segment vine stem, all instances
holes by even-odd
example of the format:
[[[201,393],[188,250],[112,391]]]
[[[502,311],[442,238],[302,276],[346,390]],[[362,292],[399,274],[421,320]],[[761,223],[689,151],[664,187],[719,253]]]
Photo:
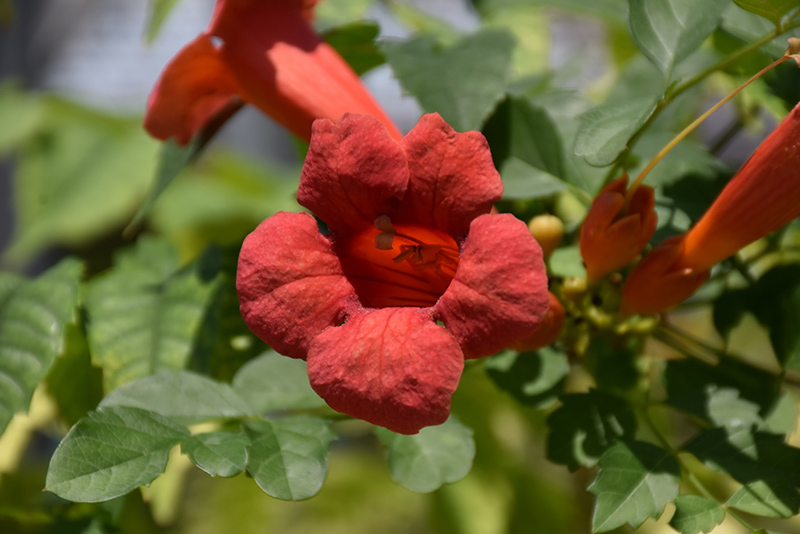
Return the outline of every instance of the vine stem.
[[[628,189],[625,200],[625,212],[636,190],[655,166],[665,156],[681,141],[699,125],[722,106],[733,98],[749,85],[769,71],[788,59],[790,57],[788,53],[764,68],[741,85],[696,119],[669,142],[648,164],[637,177]]]
[[[658,115],[678,96],[699,83],[715,72],[726,68],[783,34],[795,28],[800,27],[800,19],[797,19],[766,34],[757,40],[742,48],[693,77],[678,85],[658,103],[653,111],[636,133],[628,140],[627,147],[623,153],[609,171],[604,181],[607,182],[614,178],[626,157],[625,156],[631,149]]]
[[[702,482],[696,474],[689,468],[681,457],[678,451],[672,446],[653,420],[649,410],[649,406],[643,406],[641,410],[646,424],[649,429],[671,457],[677,462],[685,478],[702,496],[719,504],[723,511],[732,517],[753,534],[758,530],[751,525],[732,508],[720,502]]]

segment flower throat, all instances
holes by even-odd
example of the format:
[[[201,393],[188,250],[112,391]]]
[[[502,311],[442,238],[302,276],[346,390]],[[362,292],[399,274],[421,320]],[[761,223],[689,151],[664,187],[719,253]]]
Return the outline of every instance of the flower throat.
[[[344,273],[354,288],[364,306],[374,308],[397,307],[424,307],[433,306],[445,291],[455,275],[459,260],[459,247],[451,236],[436,229],[410,225],[393,225],[388,216],[377,217],[374,227],[337,243]]]

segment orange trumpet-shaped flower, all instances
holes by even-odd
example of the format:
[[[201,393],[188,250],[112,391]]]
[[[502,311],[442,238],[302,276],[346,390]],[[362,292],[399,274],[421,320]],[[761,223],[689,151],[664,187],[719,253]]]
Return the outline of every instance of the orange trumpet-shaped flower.
[[[312,122],[319,117],[337,120],[347,111],[372,115],[383,123],[395,139],[400,139],[401,133],[361,82],[357,75],[334,49],[322,41],[309,24],[313,8],[319,0],[218,0],[208,29],[183,48],[164,69],[149,98],[144,125],[149,134],[160,139],[174,138],[179,145],[186,145],[201,128],[236,102],[244,102],[254,105],[299,137],[309,141]]]
[[[511,345],[512,349],[521,352],[534,351],[552,345],[559,337],[564,327],[565,319],[565,309],[559,300],[552,292],[548,292],[550,306],[547,312],[542,319],[540,324],[530,335]]]
[[[646,246],[656,229],[657,217],[654,208],[654,192],[651,187],[641,186],[636,189],[625,211],[625,196],[628,177],[624,176],[605,186],[594,200],[582,226],[580,236],[580,248],[583,259],[586,265],[587,277],[590,281],[598,280],[607,274],[623,267],[635,259]]]
[[[632,271],[623,288],[622,313],[658,313],[679,304],[697,290],[707,277],[712,266],[734,254],[742,248],[800,216],[800,103],[761,144],[728,184],[697,224],[686,234],[660,244]]]

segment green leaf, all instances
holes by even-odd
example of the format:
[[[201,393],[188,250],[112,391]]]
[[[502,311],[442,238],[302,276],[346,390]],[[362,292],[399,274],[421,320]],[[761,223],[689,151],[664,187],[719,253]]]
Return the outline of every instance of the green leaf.
[[[472,430],[461,423],[456,417],[451,415],[443,425],[423,428],[417,435],[403,435],[394,433],[384,428],[375,427],[375,434],[387,448],[388,463],[391,476],[394,481],[413,491],[424,493],[433,491],[448,483],[456,482],[469,473],[475,454],[475,447]]]
[[[423,35],[402,43],[384,42],[380,47],[405,91],[414,96],[425,111],[439,113],[456,131],[478,130],[504,95],[509,77],[512,51],[514,46],[513,39],[504,31],[484,30],[465,38],[449,48],[440,50],[434,37]]]
[[[790,370],[800,370],[800,331],[797,327],[800,322],[800,264],[790,264],[776,267],[767,272],[752,289],[752,299],[749,305],[759,321],[769,329],[771,343],[776,355],[784,368]]]
[[[247,472],[253,477],[260,488],[269,495],[283,500],[303,500],[314,496],[320,489],[327,473],[327,456],[330,445],[335,436],[328,426],[328,422],[322,419],[306,416],[281,418],[273,421],[260,421],[248,423],[245,428],[250,441],[247,451]]]
[[[749,289],[741,289],[727,291],[720,295],[713,303],[713,320],[715,328],[726,342],[731,332],[741,321],[749,307],[750,294]]]
[[[81,263],[74,259],[65,259],[35,280],[25,281],[6,275],[0,279],[0,435],[15,413],[27,410],[35,388],[45,377],[56,359],[64,350],[65,327],[74,320],[78,297],[79,280],[82,268]]]
[[[733,0],[737,5],[746,10],[768,19],[778,28],[781,27],[781,22],[784,16],[793,10],[798,9],[797,0]]]
[[[636,528],[649,517],[657,519],[667,503],[673,501],[678,494],[678,485],[680,478],[679,463],[664,450],[656,446],[642,442],[619,442],[605,452],[599,461],[600,468],[594,481],[587,489],[597,497],[592,523],[592,532],[603,532],[614,529],[627,523]]]
[[[188,425],[210,421],[253,416],[253,410],[228,384],[217,382],[206,377],[186,371],[176,372],[165,371],[127,383],[115,389],[100,402],[100,407],[124,406],[138,408],[154,412],[179,424]]]
[[[636,431],[636,420],[631,406],[624,400],[608,394],[593,390],[585,394],[568,394],[561,398],[563,405],[548,416],[547,422],[550,432],[547,442],[547,458],[556,463],[566,465],[571,470],[575,470],[582,466],[590,467],[596,464],[601,455],[617,441],[634,439]]]
[[[712,180],[725,170],[724,166],[700,144],[687,140],[683,140],[674,147],[652,170],[647,177],[647,183],[653,187],[671,185],[690,175],[695,183],[698,179]],[[650,161],[654,157],[673,139],[674,135],[670,133],[659,132],[643,135],[637,143],[634,151],[639,158],[639,164],[629,169],[629,175],[633,177],[638,175]]]
[[[752,402],[740,398],[738,390],[730,388],[721,388],[717,389],[712,386],[706,391],[709,396],[707,409],[709,418],[715,426],[726,427],[732,427],[743,426],[748,427],[761,422],[759,415],[759,406]]]
[[[568,189],[568,185],[558,178],[533,166],[526,162],[515,157],[506,159],[499,170],[502,179],[504,188],[503,195],[503,200],[529,199],[544,198],[549,197]]]
[[[706,0],[700,3],[693,0],[629,0],[629,19],[631,34],[637,46],[659,69],[669,79],[674,66],[697,49],[702,43],[719,25],[724,10],[729,4],[727,0]]]
[[[745,486],[731,498],[728,504],[753,513],[775,517],[786,517],[800,511],[800,495],[797,490],[800,473],[800,449],[785,445],[782,436],[752,431],[750,427],[739,426],[726,429],[717,428],[705,431],[686,445],[685,450],[693,454],[709,468],[729,475]]]
[[[645,122],[655,109],[657,98],[651,97],[643,97],[621,102],[612,102],[594,108],[583,114],[580,118],[582,123],[576,137],[574,151],[576,155],[584,158],[590,164],[596,166],[604,166],[613,163],[626,147],[629,140]]]
[[[167,17],[180,0],[150,0],[150,11],[147,24],[146,33],[146,39],[149,44],[154,40]]]
[[[124,232],[129,232],[140,225],[150,212],[156,201],[178,175],[200,151],[207,140],[199,136],[186,146],[178,146],[172,138],[162,143],[158,165],[154,179],[151,184],[146,198]]]
[[[22,91],[15,83],[2,83],[0,87],[0,124],[5,125],[0,131],[0,155],[4,155],[9,152],[18,148],[38,132],[45,121],[45,105],[43,99]]]
[[[207,314],[211,312],[220,283],[218,257],[213,249],[187,268],[179,269],[177,251],[165,241],[142,238],[134,249],[122,252],[118,257],[114,268],[96,279],[89,285],[86,303],[89,320],[89,341],[95,363],[103,368],[106,387],[111,390],[129,381],[165,370],[179,370],[187,367],[193,359],[201,360],[211,348],[202,343],[203,324]]]
[[[796,514],[800,508],[800,495],[795,487],[780,479],[766,479],[753,482],[745,485],[734,493],[726,504],[742,511],[755,515],[778,518],[787,518]]]
[[[495,383],[499,387],[511,395],[522,404],[529,405],[542,409],[546,408],[554,403],[562,391],[564,383],[569,372],[569,363],[565,354],[548,347],[535,352],[521,353],[506,351],[490,358],[486,362],[485,367],[489,376]]]
[[[707,533],[722,522],[726,514],[721,507],[716,501],[697,495],[680,495],[675,500],[676,511],[670,521],[670,525],[682,534],[692,534]]]
[[[47,390],[56,402],[61,417],[71,426],[90,411],[95,409],[103,397],[102,378],[102,371],[98,368],[91,365],[91,358],[85,333],[80,325],[68,325],[65,332],[65,348],[63,353],[55,362],[46,379]]]
[[[386,59],[375,44],[375,39],[378,35],[380,29],[378,25],[372,22],[358,21],[330,29],[322,35],[323,39],[338,52],[359,76],[372,69],[385,63]]]
[[[567,184],[561,180],[565,174],[565,165],[560,135],[548,113],[542,108],[531,103],[526,97],[508,97],[496,110],[484,127],[483,132],[491,146],[493,158],[503,178],[505,199],[525,199],[546,197],[567,189]]]
[[[247,447],[249,443],[248,437],[243,432],[218,432],[198,434],[191,439],[182,440],[181,451],[188,456],[195,465],[212,476],[230,477],[239,474],[245,469],[247,460]]]
[[[562,247],[555,250],[550,257],[549,271],[553,276],[568,277],[575,277],[586,278],[586,273],[579,247],[576,245],[574,246]]]
[[[669,361],[664,374],[664,380],[668,396],[666,402],[679,409],[695,415],[713,424],[715,418],[722,416],[718,413],[712,416],[709,409],[713,396],[721,391],[730,390],[737,392],[739,398],[758,405],[760,413],[766,413],[774,403],[778,390],[778,377],[732,358],[723,358],[716,367],[693,359]]]
[[[326,406],[325,402],[313,390],[310,385],[304,361],[283,356],[273,351],[269,351],[256,358],[251,360],[238,371],[233,381],[233,388],[259,415],[280,410],[299,409],[312,409]]]
[[[775,31],[774,23],[762,17],[749,12],[732,3],[725,13],[721,29],[745,43],[750,43],[759,39],[766,35]],[[796,28],[783,34],[762,46],[760,50],[775,59],[781,57],[787,49],[787,38],[792,37],[800,37],[800,28]]]
[[[101,238],[127,222],[143,197],[156,165],[159,144],[143,133],[140,119],[121,118],[103,114],[53,97],[44,100],[46,120],[18,152],[18,167],[14,179],[18,229],[7,257],[14,261],[23,261],[48,245],[57,244],[75,247],[85,247],[87,242]]]
[[[92,412],[73,427],[58,446],[51,460],[46,480],[46,489],[65,499],[76,502],[94,502],[105,501],[125,494],[142,485],[148,485],[165,469],[170,450],[182,440],[191,436],[187,430],[156,414],[141,409],[122,407],[111,407]]]

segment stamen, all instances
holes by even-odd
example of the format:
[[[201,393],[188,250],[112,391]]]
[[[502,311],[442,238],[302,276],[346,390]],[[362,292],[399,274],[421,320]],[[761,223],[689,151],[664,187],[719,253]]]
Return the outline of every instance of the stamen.
[[[376,229],[380,230],[381,233],[375,236],[375,247],[380,250],[392,250],[393,246],[393,242],[396,232],[394,227],[391,222],[390,218],[386,215],[382,215],[375,219],[374,225]]]

